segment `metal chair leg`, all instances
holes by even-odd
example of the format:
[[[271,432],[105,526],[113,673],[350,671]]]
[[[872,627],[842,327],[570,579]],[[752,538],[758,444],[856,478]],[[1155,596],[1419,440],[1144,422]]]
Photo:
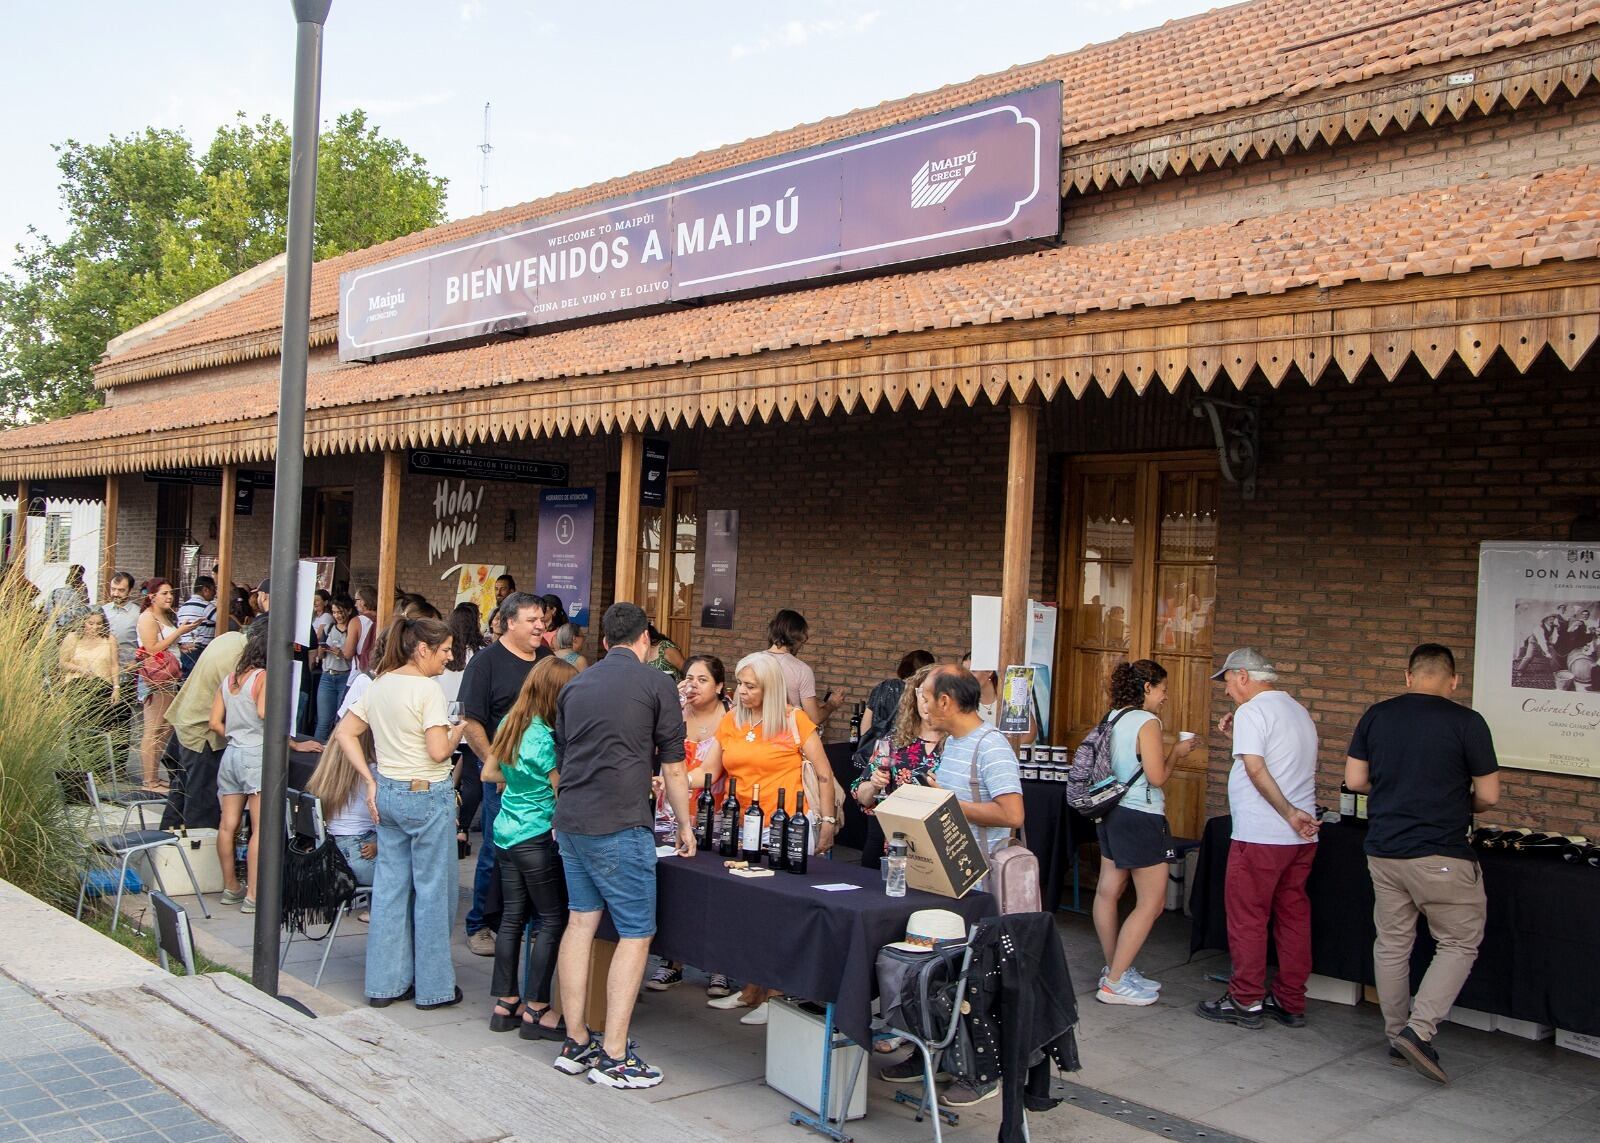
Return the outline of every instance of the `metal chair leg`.
[[[198,885],[198,881],[181,842],[175,847],[179,853],[182,862],[205,918],[210,919],[211,915]]]
[[[280,957],[280,971],[284,967],[296,930],[291,928],[283,945]]]
[[[117,889],[114,904],[114,909],[110,931],[114,933],[120,918],[120,903],[122,899],[129,863],[134,851],[128,851],[123,854],[118,876]]]
[[[342,905],[337,913],[330,932],[325,941],[325,947],[313,983],[313,988],[320,987],[320,980],[331,952],[334,942],[337,938],[342,921],[351,908],[347,901]]]
[[[81,920],[86,900],[87,886],[87,881],[90,871],[85,868],[80,877],[80,890],[75,918]]]

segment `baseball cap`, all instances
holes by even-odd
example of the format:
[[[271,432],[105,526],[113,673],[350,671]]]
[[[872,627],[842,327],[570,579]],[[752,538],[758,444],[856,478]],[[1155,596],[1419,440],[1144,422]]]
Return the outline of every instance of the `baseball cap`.
[[[1245,647],[1233,651],[1228,655],[1221,668],[1209,677],[1213,680],[1220,680],[1228,671],[1235,670],[1262,671],[1275,671],[1273,664],[1259,652],[1252,648]]]
[[[258,593],[264,593],[271,594],[270,587],[270,577],[262,580],[256,589]]]

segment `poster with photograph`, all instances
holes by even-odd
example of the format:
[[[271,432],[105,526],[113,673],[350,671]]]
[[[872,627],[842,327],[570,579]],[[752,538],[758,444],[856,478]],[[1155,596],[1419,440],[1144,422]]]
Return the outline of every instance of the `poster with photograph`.
[[[506,572],[505,564],[457,564],[448,569],[441,575],[441,579],[452,582],[454,590],[454,604],[471,603],[478,605],[482,625],[486,627],[496,605],[495,588],[497,579]]]
[[[1035,667],[1010,664],[1004,671],[996,728],[1004,734],[1025,734],[1029,731],[1033,706],[1033,690],[1035,679]]]
[[[1481,545],[1476,640],[1473,679],[1473,706],[1489,721],[1501,766],[1600,777],[1600,588],[1600,544],[1510,542],[1488,542]]]

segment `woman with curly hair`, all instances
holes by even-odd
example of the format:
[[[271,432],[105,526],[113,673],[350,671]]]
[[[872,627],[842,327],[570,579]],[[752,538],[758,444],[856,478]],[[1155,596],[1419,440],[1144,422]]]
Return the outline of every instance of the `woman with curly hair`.
[[[869,868],[880,868],[886,840],[874,814],[875,805],[900,786],[923,783],[935,768],[945,735],[925,722],[928,699],[919,689],[935,666],[928,664],[914,670],[905,681],[891,730],[878,740],[861,774],[852,785],[851,792],[868,818],[868,833],[862,849],[861,864]]]
[[[1165,905],[1168,860],[1171,852],[1162,788],[1172,773],[1176,760],[1193,751],[1197,740],[1188,738],[1166,749],[1158,714],[1167,697],[1167,671],[1151,659],[1119,663],[1110,680],[1112,769],[1116,778],[1129,787],[1125,796],[1096,824],[1102,860],[1093,908],[1094,923],[1106,958],[1096,996],[1103,1003],[1143,1006],[1155,1003],[1161,985],[1138,973],[1133,963]],[[1119,927],[1119,901],[1131,879],[1136,893],[1136,906]]]

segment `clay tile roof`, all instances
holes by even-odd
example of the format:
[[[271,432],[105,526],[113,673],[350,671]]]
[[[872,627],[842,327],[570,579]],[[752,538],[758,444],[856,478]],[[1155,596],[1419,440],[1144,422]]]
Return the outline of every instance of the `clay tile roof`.
[[[1465,273],[1477,266],[1510,266],[1600,258],[1600,166],[1581,166],[1525,175],[1093,245],[1057,248],[998,259],[844,283],[771,297],[749,298],[375,365],[346,365],[315,372],[308,378],[308,407],[333,408],[430,393],[462,391],[521,381],[571,378],[917,330],[1270,293],[1303,287]],[[247,420],[275,411],[276,382],[134,402],[0,434],[0,450],[131,436],[150,431]]]
[[[447,224],[322,262],[314,270],[311,302],[313,319],[336,315],[338,275],[405,252],[623,196],[678,180],[876,129],[1038,84],[1060,80],[1064,89],[1063,146],[1068,146],[1358,81],[1567,32],[1600,21],[1600,6],[1589,0],[1400,0],[1381,6],[1366,0],[1261,0],[1217,10],[968,81],[691,156],[646,171]],[[140,363],[192,347],[280,328],[283,299],[281,279],[101,362],[107,384],[143,375]]]

